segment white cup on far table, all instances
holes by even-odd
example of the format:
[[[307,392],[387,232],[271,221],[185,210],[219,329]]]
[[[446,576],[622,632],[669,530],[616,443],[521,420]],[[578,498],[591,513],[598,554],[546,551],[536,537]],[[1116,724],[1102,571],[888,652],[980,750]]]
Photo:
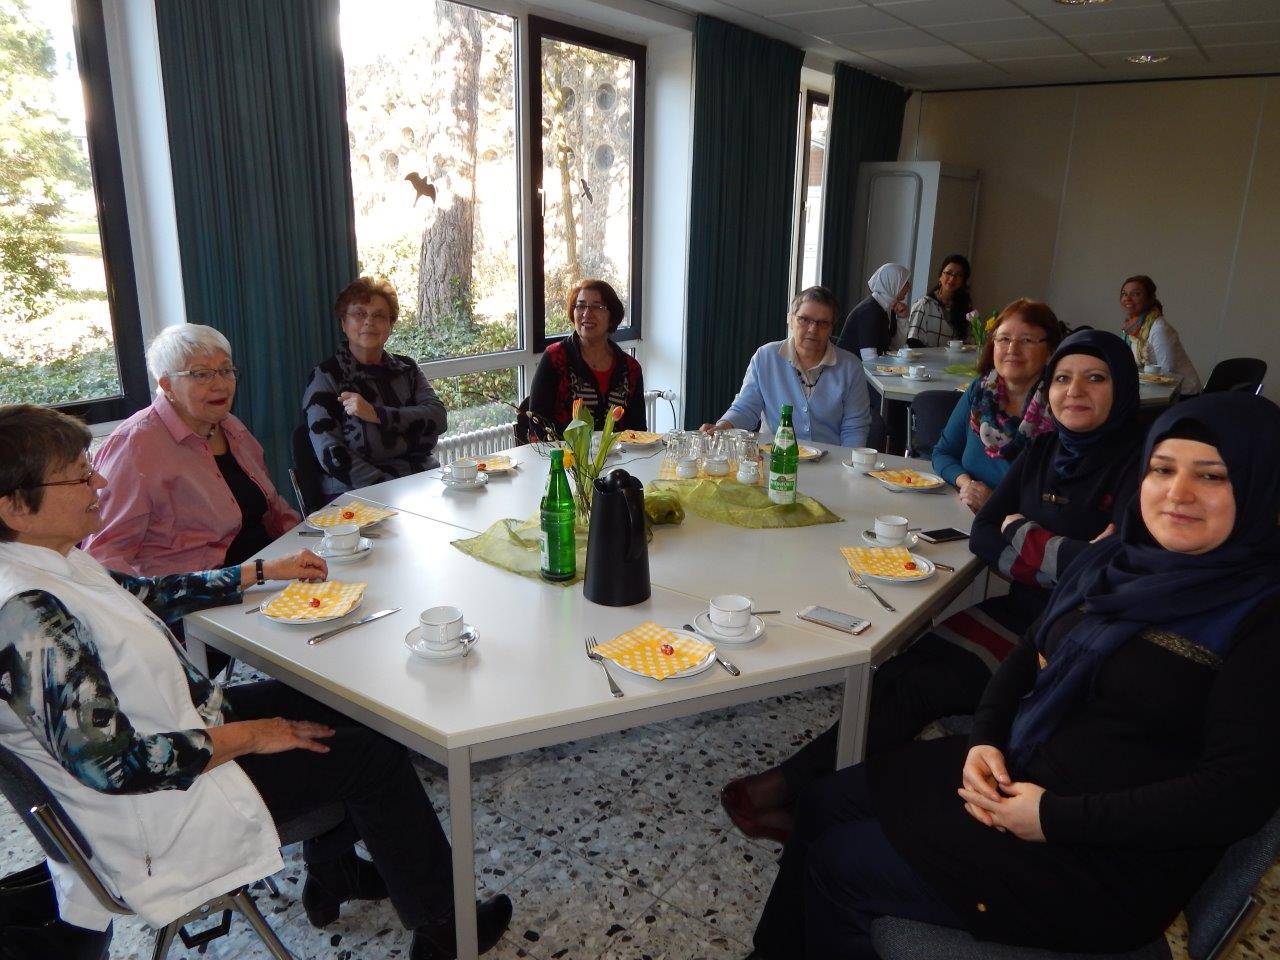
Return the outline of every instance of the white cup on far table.
[[[909,522],[906,517],[894,515],[884,515],[876,518],[874,524],[874,530],[877,540],[882,544],[889,546],[897,546],[903,544],[907,537]]]
[[[478,461],[470,458],[461,458],[454,461],[448,466],[447,471],[450,478],[457,481],[475,481],[478,471]]]
[[[913,357],[915,352],[912,348],[904,346],[900,348],[897,352],[898,357],[903,360],[909,360]]]
[[[863,361],[873,361],[877,359],[878,355],[878,350],[874,347],[865,347],[860,349],[860,354]]]
[[[908,371],[908,376],[914,379],[924,379],[927,375],[927,366],[924,364],[909,364]]]
[[[953,339],[948,341],[947,345],[947,349],[952,352],[962,352],[964,345],[964,340]]]
[[[1164,370],[1162,366],[1158,364],[1145,364],[1143,367],[1143,372],[1147,374],[1160,375],[1164,373]]]
[[[344,523],[333,525],[325,529],[321,544],[322,550],[331,554],[348,554],[357,550],[360,542],[360,526],[354,523]]]
[[[744,632],[750,621],[752,614],[753,602],[751,598],[741,595],[722,595],[711,598],[709,605],[709,618],[716,631],[725,636],[738,636]]]
[[[865,473],[875,468],[879,452],[874,448],[864,447],[862,448],[852,448],[850,454],[850,461],[853,466]]]
[[[440,651],[447,650],[457,645],[460,641],[464,626],[463,613],[458,607],[442,605],[426,609],[419,615],[420,634],[423,642],[433,649]]]

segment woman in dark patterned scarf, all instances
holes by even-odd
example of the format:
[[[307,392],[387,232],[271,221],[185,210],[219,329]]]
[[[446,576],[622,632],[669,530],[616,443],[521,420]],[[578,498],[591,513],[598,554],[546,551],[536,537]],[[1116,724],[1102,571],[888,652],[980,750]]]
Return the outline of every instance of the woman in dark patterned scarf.
[[[303,398],[303,411],[313,449],[324,473],[323,492],[331,498],[343,492],[415,473],[439,465],[432,453],[438,438],[447,428],[447,412],[413,358],[386,352],[384,348],[398,317],[399,305],[395,288],[384,280],[361,276],[341,292],[334,308],[346,341],[335,354],[313,370]]]

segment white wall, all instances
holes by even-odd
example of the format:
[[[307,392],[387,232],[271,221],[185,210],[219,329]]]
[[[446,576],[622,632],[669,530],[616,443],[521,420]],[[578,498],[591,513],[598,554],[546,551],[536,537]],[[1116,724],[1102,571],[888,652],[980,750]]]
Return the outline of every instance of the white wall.
[[[1122,318],[1116,296],[1123,277],[1145,272],[1158,284],[1159,296],[1204,379],[1218,359],[1243,355],[1261,356],[1273,368],[1268,394],[1280,397],[1280,327],[1269,288],[1280,203],[1280,78],[1258,78],[1066,86],[912,95],[905,118],[900,160],[941,160],[979,168],[982,184],[973,260],[975,299],[981,309],[992,309],[1020,295],[1046,299],[1066,322],[1116,330]]]

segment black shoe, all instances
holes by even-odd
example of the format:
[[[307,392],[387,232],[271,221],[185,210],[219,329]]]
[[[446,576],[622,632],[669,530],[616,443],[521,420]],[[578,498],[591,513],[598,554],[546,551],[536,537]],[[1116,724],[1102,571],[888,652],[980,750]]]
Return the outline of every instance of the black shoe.
[[[454,960],[456,956],[456,930],[454,921],[451,915],[447,920],[438,921],[415,929],[409,960]],[[477,924],[478,952],[483,954],[496,945],[509,925],[513,910],[512,902],[508,896],[499,894],[482,901],[477,901]]]
[[[374,864],[359,857],[353,849],[335,860],[307,865],[307,875],[302,894],[302,903],[309,922],[319,929],[337,920],[341,903],[354,899],[377,900],[388,896],[384,881]]]

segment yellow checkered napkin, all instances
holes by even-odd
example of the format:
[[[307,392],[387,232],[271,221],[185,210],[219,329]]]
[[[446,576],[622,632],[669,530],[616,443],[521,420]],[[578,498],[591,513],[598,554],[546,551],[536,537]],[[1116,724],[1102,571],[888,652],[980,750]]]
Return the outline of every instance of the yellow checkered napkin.
[[[484,457],[478,457],[474,458],[477,462],[478,469],[487,472],[504,472],[512,468],[512,463],[511,456],[505,455],[495,454]]]
[[[596,652],[631,670],[661,680],[701,663],[715,649],[714,644],[670,631],[649,620],[640,625],[598,646]],[[671,650],[670,654],[663,651],[664,645]]]
[[[903,547],[855,547],[841,547],[841,552],[851,568],[860,574],[866,574],[904,579],[921,578],[926,575],[923,569],[907,567],[915,564],[908,550]]]
[[[274,618],[302,623],[342,616],[354,609],[361,602],[366,583],[346,583],[330,581],[315,583],[293,581],[279,595],[263,605],[261,612]],[[320,601],[318,606],[312,605],[313,598]]]
[[[628,429],[618,434],[620,440],[625,443],[638,444],[652,444],[663,438],[661,434],[653,432]]]
[[[394,515],[398,512],[358,501],[353,501],[348,503],[332,505],[312,514],[307,518],[309,523],[317,527],[325,528],[346,523],[355,523],[363,527]]]
[[[939,479],[929,479],[917,471],[907,468],[872,471],[869,476],[892,483],[900,485],[917,487],[923,489],[930,489],[940,486],[944,483]]]

